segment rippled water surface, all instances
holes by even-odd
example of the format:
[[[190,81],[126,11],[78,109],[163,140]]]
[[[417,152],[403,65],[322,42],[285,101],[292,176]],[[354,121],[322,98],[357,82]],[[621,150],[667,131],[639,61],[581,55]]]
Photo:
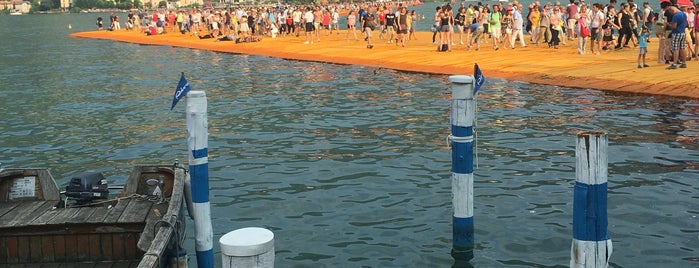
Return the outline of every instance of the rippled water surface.
[[[186,160],[184,104],[169,112],[171,97],[181,71],[185,72],[194,89],[206,91],[208,99],[210,186],[215,241],[228,231],[249,226],[269,227],[276,235],[276,267],[451,267],[451,152],[445,139],[449,132],[450,91],[446,76],[396,72],[384,69],[290,61],[264,57],[226,54],[186,49],[138,45],[67,37],[71,31],[92,30],[96,14],[0,16],[0,90],[4,101],[0,108],[0,160],[4,167],[37,166],[50,167],[62,186],[71,175],[89,169],[103,170],[113,185],[123,183],[132,164]],[[614,243],[611,267],[697,267],[699,255],[699,101],[656,96],[619,94],[489,79],[478,97],[477,167],[475,177],[476,252],[471,264],[476,267],[568,267],[572,234],[572,199],[575,174],[575,134],[581,130],[603,130],[609,132],[609,232]],[[194,255],[191,223],[187,248]],[[487,76],[489,66],[481,66]],[[216,262],[220,262],[216,244]]]

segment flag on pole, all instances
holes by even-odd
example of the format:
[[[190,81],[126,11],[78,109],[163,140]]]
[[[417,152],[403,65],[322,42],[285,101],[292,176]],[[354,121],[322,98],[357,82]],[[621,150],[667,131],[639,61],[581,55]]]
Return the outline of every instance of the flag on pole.
[[[182,71],[181,77],[178,84],[176,89],[174,95],[171,107],[171,111],[172,110],[180,99],[187,95],[187,94],[191,89],[191,88],[188,82],[185,77],[183,72]]]
[[[474,95],[476,95],[481,86],[485,81],[485,78],[482,73],[477,63],[476,63],[474,67],[474,76],[475,80]]]

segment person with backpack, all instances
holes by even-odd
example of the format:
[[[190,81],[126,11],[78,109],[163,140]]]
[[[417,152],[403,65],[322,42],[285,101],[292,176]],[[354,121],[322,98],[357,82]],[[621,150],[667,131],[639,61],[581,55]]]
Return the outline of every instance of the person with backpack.
[[[501,43],[501,29],[502,13],[500,13],[500,9],[498,5],[493,5],[493,12],[488,15],[488,20],[489,28],[492,38],[494,51],[499,49],[498,44]]]
[[[649,32],[649,37],[652,32],[653,26],[653,24],[657,18],[657,15],[650,6],[648,2],[644,2],[643,4],[643,8],[642,25],[646,27],[647,28]]]
[[[362,28],[365,35],[365,41],[367,41],[367,48],[371,49],[373,46],[371,42],[372,40],[372,32],[377,26],[377,24],[374,17],[371,13],[368,13],[364,18],[362,21]]]

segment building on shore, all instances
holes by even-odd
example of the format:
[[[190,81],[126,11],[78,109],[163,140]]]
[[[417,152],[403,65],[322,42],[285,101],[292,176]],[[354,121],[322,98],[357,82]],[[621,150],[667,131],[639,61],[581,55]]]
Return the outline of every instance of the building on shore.
[[[25,14],[29,13],[29,12],[31,8],[31,2],[27,1],[17,0],[0,0],[0,10],[9,10],[13,12],[21,12],[19,13]]]

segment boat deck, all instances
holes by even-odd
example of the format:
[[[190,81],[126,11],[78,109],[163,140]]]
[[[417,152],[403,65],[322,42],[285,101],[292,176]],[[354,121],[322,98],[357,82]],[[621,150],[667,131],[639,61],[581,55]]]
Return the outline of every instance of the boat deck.
[[[9,268],[133,268],[138,267],[139,263],[138,261],[104,261],[102,262],[96,262],[74,263],[44,263],[36,264],[38,263],[26,264],[11,264],[7,266],[2,266]]]
[[[56,208],[56,201],[31,201],[0,203],[0,250],[0,259],[0,263],[17,263],[19,267],[26,267],[18,264],[25,264],[29,267],[61,267],[59,263],[68,262],[72,265],[79,264],[83,267],[130,267],[133,263],[137,264],[144,253],[138,249],[139,239],[146,225],[154,225],[167,210],[168,202],[159,203],[145,198],[134,197],[119,200],[111,209],[103,206],[93,207]]]

